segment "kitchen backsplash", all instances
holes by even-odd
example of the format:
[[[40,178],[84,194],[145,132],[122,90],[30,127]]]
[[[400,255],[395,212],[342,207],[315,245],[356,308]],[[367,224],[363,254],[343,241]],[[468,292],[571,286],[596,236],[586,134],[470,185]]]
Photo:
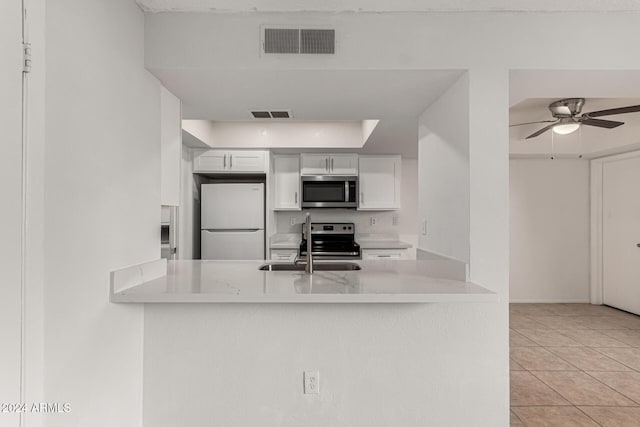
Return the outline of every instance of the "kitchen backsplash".
[[[305,220],[305,216],[307,211],[311,213],[313,222],[354,222],[356,229],[356,233],[379,234],[417,234],[418,230],[417,215],[413,215],[409,218],[400,211],[377,212],[361,211],[356,211],[337,209],[311,209],[300,212],[276,212],[276,223],[277,233],[301,233],[301,225]],[[291,225],[292,217],[296,225]],[[375,218],[375,224],[372,224],[372,218]]]

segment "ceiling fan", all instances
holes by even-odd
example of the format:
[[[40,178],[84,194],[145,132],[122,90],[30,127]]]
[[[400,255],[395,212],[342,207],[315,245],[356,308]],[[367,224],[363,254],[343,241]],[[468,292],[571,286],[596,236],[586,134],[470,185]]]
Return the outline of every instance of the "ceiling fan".
[[[540,123],[552,123],[526,137],[526,139],[534,138],[551,129],[558,134],[568,134],[573,132],[583,125],[612,129],[624,124],[624,122],[596,119],[597,117],[636,112],[640,112],[640,105],[630,106],[590,112],[588,113],[580,114],[583,106],[585,102],[585,98],[569,98],[553,102],[547,106],[555,119],[515,124],[509,127]]]

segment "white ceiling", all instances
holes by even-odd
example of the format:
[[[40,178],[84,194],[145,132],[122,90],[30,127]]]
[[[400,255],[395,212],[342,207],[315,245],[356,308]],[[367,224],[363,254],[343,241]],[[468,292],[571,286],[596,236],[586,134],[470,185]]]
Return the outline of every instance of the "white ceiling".
[[[546,11],[640,11],[640,0],[477,0],[323,0],[166,0],[136,0],[144,11],[151,12],[164,12],[168,11],[229,13],[240,12],[430,12],[493,11],[512,11],[521,12]]]
[[[177,69],[165,70],[152,70],[168,89],[183,101],[183,118],[223,121],[251,120],[249,109],[290,109],[295,120],[344,120],[416,118],[454,82],[458,79],[463,71],[401,70],[295,70],[219,69],[211,70]]]

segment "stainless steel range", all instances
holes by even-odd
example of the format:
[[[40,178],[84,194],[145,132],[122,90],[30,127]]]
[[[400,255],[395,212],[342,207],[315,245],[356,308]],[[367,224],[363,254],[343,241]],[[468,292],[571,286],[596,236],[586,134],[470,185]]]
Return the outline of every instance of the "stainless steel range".
[[[352,223],[312,223],[311,228],[312,254],[315,259],[361,259],[361,253],[360,246],[354,241],[355,231],[355,225]],[[304,257],[307,253],[307,237],[303,228],[302,242],[300,246],[300,256]]]

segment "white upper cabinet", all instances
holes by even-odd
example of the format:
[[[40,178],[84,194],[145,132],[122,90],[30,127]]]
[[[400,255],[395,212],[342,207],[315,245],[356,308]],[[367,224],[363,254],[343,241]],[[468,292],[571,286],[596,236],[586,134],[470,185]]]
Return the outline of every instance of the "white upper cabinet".
[[[266,172],[266,152],[263,150],[222,150],[215,149],[211,150],[204,150],[196,151],[194,157],[194,173],[235,173],[258,172],[262,173]]]
[[[374,155],[361,155],[359,158],[359,187],[360,195],[359,199],[358,210],[394,210],[400,208],[401,174],[401,157],[398,155],[386,155],[382,156]]]
[[[274,195],[274,210],[301,210],[300,179],[300,157],[296,155],[278,155],[273,157],[274,183],[275,188]]]
[[[165,88],[161,85],[160,104],[160,112],[161,116],[160,125],[161,161],[161,205],[175,206],[179,205],[180,196],[181,156],[182,145],[181,132],[181,101]]]
[[[301,169],[301,175],[349,175],[353,176],[358,174],[358,154],[327,154],[305,153],[301,155],[302,168]]]

